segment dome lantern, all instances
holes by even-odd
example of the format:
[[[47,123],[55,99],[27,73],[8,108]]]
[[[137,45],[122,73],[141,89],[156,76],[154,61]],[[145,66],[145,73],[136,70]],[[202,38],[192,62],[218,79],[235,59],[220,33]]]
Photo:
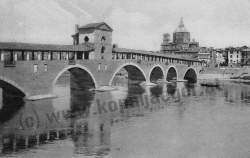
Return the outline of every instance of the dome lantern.
[[[179,27],[177,28],[175,32],[189,32],[185,27],[183,19],[183,18],[182,16],[179,24]]]

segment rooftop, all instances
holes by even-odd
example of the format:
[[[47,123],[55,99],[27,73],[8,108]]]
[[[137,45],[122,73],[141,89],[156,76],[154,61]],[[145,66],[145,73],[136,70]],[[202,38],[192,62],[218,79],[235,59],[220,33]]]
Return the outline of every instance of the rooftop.
[[[248,49],[244,49],[241,51],[250,51],[250,48],[246,48]]]
[[[208,53],[200,53],[202,54],[198,54],[197,53],[198,57],[210,56],[210,54]]]
[[[23,43],[5,42],[0,42],[0,49],[5,50],[9,50],[30,51],[91,51],[95,48],[90,45],[83,44],[79,45],[61,45],[45,44],[27,43]]]
[[[84,25],[78,28],[96,28],[101,25],[105,23],[104,22],[100,22],[98,23],[91,23]]]
[[[114,31],[104,22],[100,22],[98,23],[92,23],[84,25],[79,27],[78,29],[83,29],[94,28],[98,28],[103,25],[106,25],[108,28],[109,29],[112,31]]]
[[[148,55],[152,55],[162,57],[164,57],[178,59],[183,59],[191,61],[200,61],[194,58],[184,58],[174,55],[165,54],[157,53],[153,53],[149,51],[141,50],[130,49],[122,48],[114,48],[113,50],[114,52],[125,53],[135,53]]]
[[[169,43],[164,41],[161,45],[162,46],[167,46],[172,44]]]
[[[191,42],[188,44],[199,44],[199,42]]]

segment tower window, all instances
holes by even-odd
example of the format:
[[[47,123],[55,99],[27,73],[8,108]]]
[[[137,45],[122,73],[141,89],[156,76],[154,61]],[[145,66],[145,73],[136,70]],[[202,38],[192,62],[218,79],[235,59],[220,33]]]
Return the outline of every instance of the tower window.
[[[86,42],[90,41],[89,40],[88,36],[85,36],[84,41]]]
[[[105,49],[104,45],[101,49],[101,53],[104,53]]]
[[[104,36],[102,36],[101,41],[105,41],[106,40]]]

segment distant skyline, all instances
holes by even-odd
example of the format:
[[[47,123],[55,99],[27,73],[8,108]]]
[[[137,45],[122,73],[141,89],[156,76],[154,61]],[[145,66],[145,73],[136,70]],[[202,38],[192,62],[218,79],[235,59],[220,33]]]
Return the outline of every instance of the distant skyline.
[[[163,33],[170,33],[171,43],[173,39],[173,32],[177,29],[181,17],[183,17],[186,29],[191,33],[191,39],[195,39],[202,46],[218,48],[223,48],[231,46],[235,47],[250,46],[250,1],[246,0],[176,0],[136,0],[132,1],[118,0],[62,0],[0,0],[0,18],[1,22],[0,29],[0,42],[25,42],[55,44],[67,44],[71,45],[73,42],[71,35],[74,34],[75,24],[83,25],[89,23],[100,22],[105,21],[113,30],[113,44],[117,44],[120,47],[126,48],[159,51],[163,38]]]

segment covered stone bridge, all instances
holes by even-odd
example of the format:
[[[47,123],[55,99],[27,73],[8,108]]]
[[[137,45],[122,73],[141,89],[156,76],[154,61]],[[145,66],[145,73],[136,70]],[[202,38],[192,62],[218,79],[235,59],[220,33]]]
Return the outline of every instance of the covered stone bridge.
[[[6,44],[0,43],[1,54],[0,69],[0,79],[4,89],[10,89],[12,86],[13,91],[22,93],[26,98],[30,98],[32,96],[53,94],[53,89],[58,79],[64,72],[69,71],[71,80],[71,86],[81,86],[85,88],[93,87],[98,88],[102,86],[111,85],[116,74],[123,68],[128,72],[128,78],[131,80],[154,82],[159,79],[170,81],[174,79],[180,80],[187,79],[196,80],[202,67],[201,62],[194,59],[183,59],[179,57],[145,51],[127,49],[117,48],[112,49],[112,59],[101,59],[89,58],[94,48],[88,45],[62,46],[56,45],[22,44],[8,43]],[[8,58],[11,60],[6,60]]]

